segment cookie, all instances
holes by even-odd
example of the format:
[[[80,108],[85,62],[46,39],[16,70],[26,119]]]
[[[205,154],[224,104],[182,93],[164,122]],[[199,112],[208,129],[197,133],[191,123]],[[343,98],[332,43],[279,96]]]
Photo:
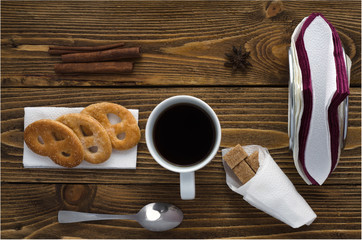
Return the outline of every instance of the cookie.
[[[84,152],[84,160],[91,163],[96,164],[102,163],[109,159],[112,152],[112,146],[108,135],[106,131],[102,125],[96,120],[92,117],[88,115],[77,113],[73,113],[69,114],[63,115],[56,120],[60,122],[71,128],[80,140],[83,146]]]
[[[111,141],[113,148],[120,150],[124,150],[129,149],[135,146],[139,142],[141,134],[136,120],[133,116],[132,113],[122,106],[114,103],[104,102],[90,105],[84,109],[81,113],[89,115],[96,119],[106,130]],[[114,114],[119,117],[121,121],[117,123],[112,124],[107,116],[110,114]]]
[[[24,138],[25,142],[30,149],[34,152],[38,154],[43,156],[47,156],[51,159],[57,164],[66,167],[74,167],[80,164],[84,157],[84,153],[82,145],[80,141],[74,132],[69,128],[60,122],[48,119],[43,119],[32,123],[25,128],[24,133]]]

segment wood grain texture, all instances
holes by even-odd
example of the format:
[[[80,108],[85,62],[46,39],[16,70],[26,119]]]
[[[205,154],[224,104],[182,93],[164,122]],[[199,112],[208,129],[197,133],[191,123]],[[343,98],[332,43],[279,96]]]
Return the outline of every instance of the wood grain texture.
[[[321,12],[337,29],[347,54],[351,57],[353,63],[351,81],[352,86],[360,86],[361,82],[361,10],[361,1],[283,1],[277,10],[273,11],[268,1],[192,1],[32,1],[1,1],[2,41],[2,74],[1,78],[2,86],[101,86],[200,85],[257,85],[286,86],[288,82],[287,50],[290,44],[290,37],[294,29],[301,20],[313,12]],[[142,46],[144,53],[143,58],[136,62],[134,73],[121,75],[117,74],[81,75],[55,75],[53,65],[60,62],[60,57],[47,55],[48,45],[87,46],[121,42],[126,42],[128,46]],[[253,66],[247,72],[232,74],[230,69],[224,67],[224,53],[231,51],[232,45],[241,46],[251,53],[250,62]]]
[[[361,5],[360,1],[104,1],[6,1],[1,2],[1,238],[33,239],[42,238],[86,239],[103,238],[161,239],[184,238],[315,238],[361,238]],[[222,141],[220,149],[237,145],[257,144],[268,148],[272,156],[319,217],[312,225],[294,229],[251,206],[226,186],[220,150],[214,160],[196,174],[196,200],[182,201],[179,195],[179,176],[162,168],[152,158],[145,144],[144,131],[148,116],[157,104],[168,97],[181,94],[193,95],[206,101],[217,113],[222,127]],[[337,29],[346,52],[352,58],[351,87],[348,135],[339,165],[323,186],[307,186],[296,171],[291,153],[288,148],[288,64],[287,51],[293,30],[301,20],[313,12],[321,12]],[[139,108],[139,124],[143,136],[138,146],[137,170],[24,169],[22,163],[23,150],[24,108],[40,106],[82,107],[101,101],[115,102],[129,108]],[[95,46],[125,41],[127,47],[141,46],[144,54],[136,63],[133,74],[96,74],[56,75],[52,67],[61,60],[59,56],[50,56],[47,52],[50,45],[79,46]],[[135,221],[105,221],[71,224],[58,224],[57,211],[63,209],[103,213],[135,214],[144,204],[156,201],[173,203],[183,210],[186,218],[178,228],[162,233],[155,233],[144,230]],[[230,69],[224,67],[224,53],[230,51],[233,45],[242,47],[250,53],[250,61],[253,66],[245,72],[232,73]]]
[[[148,116],[157,104],[168,97],[185,94],[196,96],[204,100],[214,109],[220,120],[222,129],[222,139],[221,148],[235,146],[238,142],[242,145],[257,144],[268,148],[272,156],[294,184],[301,185],[305,184],[296,171],[291,153],[288,148],[288,98],[288,91],[284,88],[216,88],[125,88],[121,89],[105,88],[28,88],[2,89],[1,128],[2,158],[1,166],[3,182],[91,183],[145,184],[168,183],[175,183],[179,181],[177,174],[165,170],[154,161],[148,151],[145,142],[144,131]],[[129,108],[139,109],[139,124],[142,135],[138,148],[137,170],[101,170],[49,169],[45,170],[33,169],[24,169],[22,165],[24,107],[36,106],[83,107],[100,101],[108,101],[117,103]],[[350,95],[349,122],[347,145],[342,153],[340,164],[324,184],[359,184],[361,180],[361,125],[360,88],[353,88]],[[196,174],[197,184],[219,184],[225,181],[225,176],[221,162],[221,155],[220,150],[214,160]]]
[[[316,187],[303,185],[297,186],[297,190],[307,201],[318,216],[312,225],[294,229],[253,207],[243,200],[242,197],[231,191],[226,184],[218,185],[197,186],[197,196],[195,200],[189,201],[184,201],[180,199],[177,185],[173,184],[116,185],[110,185],[94,184],[90,185],[28,184],[3,184],[1,190],[2,212],[2,227],[1,238],[90,238],[94,239],[101,238],[135,239],[144,238],[166,238],[170,239],[191,238],[195,239],[204,238],[325,238],[353,238],[360,239],[361,235],[360,225],[361,221],[361,191],[360,186],[330,186]],[[61,224],[57,222],[57,211],[62,209],[101,213],[135,214],[143,205],[153,201],[169,202],[174,204],[184,211],[184,220],[178,228],[166,232],[156,233],[145,230],[136,222],[121,220],[98,221],[85,223]],[[63,196],[67,188],[80,191],[87,188],[93,190],[80,201],[70,204]],[[14,186],[18,191],[14,194]],[[77,195],[77,191],[73,191],[73,195]]]

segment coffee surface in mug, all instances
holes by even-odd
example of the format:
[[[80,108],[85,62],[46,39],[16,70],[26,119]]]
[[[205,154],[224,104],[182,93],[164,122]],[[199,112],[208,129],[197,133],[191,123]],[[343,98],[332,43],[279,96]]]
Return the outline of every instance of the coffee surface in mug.
[[[160,114],[156,120],[153,131],[153,140],[157,151],[165,160],[174,164],[183,166],[195,164],[205,159],[210,154],[215,142],[215,128],[211,118],[204,110],[194,105],[186,103],[179,103],[181,104],[176,104],[166,109]]]

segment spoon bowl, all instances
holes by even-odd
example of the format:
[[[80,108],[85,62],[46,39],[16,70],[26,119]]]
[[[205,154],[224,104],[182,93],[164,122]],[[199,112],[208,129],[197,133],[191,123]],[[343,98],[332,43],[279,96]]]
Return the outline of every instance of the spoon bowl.
[[[104,214],[88,213],[62,210],[58,212],[58,223],[69,223],[102,220],[121,219],[136,220],[142,226],[147,229],[151,231],[166,231],[172,229],[176,227],[182,222],[183,218],[183,213],[180,209],[175,206],[171,204],[165,203],[151,203],[144,206],[137,214],[133,215],[122,215]]]
[[[171,204],[163,203],[150,203],[143,207],[136,215],[137,221],[145,228],[152,231],[166,231],[173,228],[177,227],[181,223],[183,219],[183,214],[181,210],[175,206]]]

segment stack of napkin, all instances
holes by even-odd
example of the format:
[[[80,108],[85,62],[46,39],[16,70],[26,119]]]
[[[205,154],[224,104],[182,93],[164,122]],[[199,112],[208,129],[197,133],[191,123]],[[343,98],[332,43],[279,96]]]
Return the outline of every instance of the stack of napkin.
[[[289,94],[289,127],[290,147],[293,151],[294,162],[299,173],[307,184],[322,185],[337,165],[346,135],[348,118],[348,102],[351,61],[345,53],[336,30],[320,13],[314,13],[304,19],[296,28],[291,38],[291,46],[289,52],[289,65],[290,71]]]

